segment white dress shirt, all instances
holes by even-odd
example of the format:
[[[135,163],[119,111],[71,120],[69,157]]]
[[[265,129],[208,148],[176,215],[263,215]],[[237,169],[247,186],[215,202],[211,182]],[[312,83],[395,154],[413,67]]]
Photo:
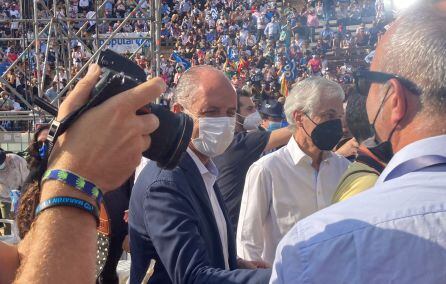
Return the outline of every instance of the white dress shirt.
[[[228,258],[229,260],[228,245],[228,236],[227,229],[226,220],[223,213],[218,201],[217,197],[215,193],[214,186],[218,174],[218,170],[214,163],[210,160],[208,164],[204,165],[195,153],[188,147],[187,152],[191,157],[197,166],[202,177],[210,200],[222,244],[222,248],[224,257],[225,264],[225,268],[229,270],[229,265]]]
[[[145,167],[150,161],[150,159],[143,157],[142,157],[139,165],[136,167],[135,172],[134,183],[136,183],[137,179],[141,173],[142,171]]]
[[[349,164],[348,160],[332,152],[324,152],[322,161],[318,171],[311,166],[312,159],[301,150],[293,136],[287,145],[277,151],[263,157],[252,165],[248,171],[241,203],[240,214],[237,231],[237,252],[239,257],[248,260],[262,260],[271,264],[273,263],[276,248],[280,240],[297,221],[331,204],[332,197],[336,189],[340,178]]]
[[[282,240],[278,246],[270,283],[390,283],[441,284],[446,283],[446,175],[444,167],[411,173],[384,182],[384,180],[395,167],[411,159],[426,155],[439,155],[446,156],[446,134],[421,140],[408,145],[395,154],[373,188],[320,211],[297,223]]]

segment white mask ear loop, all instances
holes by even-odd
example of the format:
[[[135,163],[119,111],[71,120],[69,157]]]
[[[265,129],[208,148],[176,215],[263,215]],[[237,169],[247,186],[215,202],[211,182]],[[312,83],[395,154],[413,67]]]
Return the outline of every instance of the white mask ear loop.
[[[238,113],[236,113],[236,116],[243,118],[245,121],[246,117]],[[236,124],[240,125],[241,126],[245,125],[244,124],[239,122],[236,117]]]

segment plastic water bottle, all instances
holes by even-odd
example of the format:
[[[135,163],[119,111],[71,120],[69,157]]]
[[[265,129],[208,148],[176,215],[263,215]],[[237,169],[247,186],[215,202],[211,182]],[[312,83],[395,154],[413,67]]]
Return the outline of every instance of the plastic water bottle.
[[[10,191],[11,207],[11,212],[15,213],[17,208],[18,208],[19,200],[20,200],[21,192],[18,190],[12,190]]]

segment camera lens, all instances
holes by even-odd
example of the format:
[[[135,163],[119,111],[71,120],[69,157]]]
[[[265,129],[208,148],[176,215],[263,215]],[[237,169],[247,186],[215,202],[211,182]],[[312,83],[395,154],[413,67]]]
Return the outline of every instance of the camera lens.
[[[159,167],[167,169],[172,169],[176,167],[189,144],[192,135],[193,125],[193,120],[187,115],[183,113],[175,114],[163,106],[156,104],[150,104],[148,107],[152,113],[156,115],[159,119],[160,124],[158,129],[151,134],[151,145],[149,149],[143,153],[143,156],[157,162]]]

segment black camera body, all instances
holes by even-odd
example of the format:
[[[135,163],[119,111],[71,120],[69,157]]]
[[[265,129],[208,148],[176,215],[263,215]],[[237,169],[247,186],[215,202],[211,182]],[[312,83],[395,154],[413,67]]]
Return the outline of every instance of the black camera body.
[[[178,163],[189,144],[191,138],[193,127],[193,119],[183,113],[175,114],[164,107],[160,105],[151,103],[136,112],[142,114],[153,113],[159,118],[160,124],[157,130],[151,134],[151,147],[143,153],[143,157],[156,161],[160,167],[168,169],[173,169]],[[91,98],[85,107],[88,109],[94,107],[102,103],[108,99],[122,92],[129,90],[146,81],[146,73],[136,63],[110,50],[104,50],[99,55],[97,62],[102,69],[103,73],[100,80],[92,91]]]

